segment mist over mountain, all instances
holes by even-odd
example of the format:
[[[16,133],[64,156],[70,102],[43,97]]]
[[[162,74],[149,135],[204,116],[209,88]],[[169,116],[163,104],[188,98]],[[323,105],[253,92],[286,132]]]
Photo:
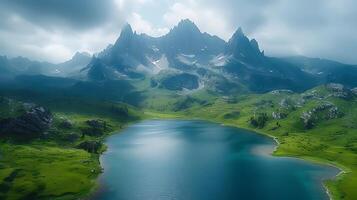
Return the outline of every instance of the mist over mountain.
[[[169,33],[163,37],[159,38],[158,46],[168,55],[173,55],[184,54],[189,55],[191,54],[199,56],[211,55],[215,55],[221,53],[225,46],[225,41],[221,39],[216,36],[209,35],[208,33],[202,33],[196,25],[191,21],[187,19],[180,21],[178,25],[171,29]]]
[[[64,76],[62,77],[71,76],[78,76],[81,70],[87,66],[91,60],[91,56],[89,53],[85,52],[76,52],[74,56],[69,60],[62,63],[57,64],[56,67],[56,72],[58,76]]]
[[[352,88],[357,86],[357,78],[356,67],[328,60],[317,59],[302,57],[276,58],[266,56],[259,46],[259,42],[246,36],[242,28],[238,28],[227,42],[216,36],[201,32],[194,22],[187,19],[181,21],[166,34],[160,37],[152,37],[148,35],[136,33],[129,24],[125,25],[114,44],[109,44],[107,48],[92,56],[86,52],[77,53],[68,61],[57,64],[33,61],[26,58],[20,57],[10,59],[4,56],[0,58],[0,69],[2,73],[3,80],[8,77],[39,75],[68,78],[82,82],[126,81],[129,85],[142,80],[150,80],[150,89],[163,89],[175,92],[207,90],[219,94],[233,94],[241,92],[266,92],[279,89],[287,89],[295,91],[303,91],[318,85],[332,82],[340,83]]]
[[[79,74],[80,70],[87,66],[91,59],[91,54],[84,52],[77,52],[71,59],[62,63],[56,64],[47,62],[43,62],[35,61],[29,59],[21,56],[13,58],[9,58],[5,56],[0,56],[0,71],[3,71],[2,76],[13,77],[20,75],[43,75],[52,76],[67,77],[76,76]]]
[[[55,65],[51,63],[45,62],[33,61],[27,58],[23,57],[21,57],[9,58],[5,56],[0,56],[0,71],[2,72],[1,76],[14,77],[12,76],[21,75],[25,75],[46,74],[51,74],[51,72],[54,68]]]
[[[357,200],[357,58],[357,1],[349,0],[292,1],[272,0],[237,1],[191,0],[105,0],[0,0],[0,200],[31,199],[49,200],[102,199],[141,200],[192,199],[233,200],[237,199],[264,200],[288,199],[293,200],[318,199]]]
[[[88,79],[98,81],[122,79],[134,79],[146,77],[151,77],[154,87],[170,88],[174,90],[180,90],[187,89],[192,90],[202,88],[209,89],[218,92],[234,91],[234,89],[243,85],[249,90],[257,92],[264,92],[276,89],[289,89],[297,91],[303,91],[318,83],[318,77],[304,71],[292,63],[281,59],[264,56],[264,51],[260,50],[258,42],[254,39],[249,39],[239,27],[228,42],[207,33],[202,33],[192,21],[185,19],[163,36],[156,38],[134,32],[129,24],[125,26],[115,44],[100,52],[84,70],[87,74]],[[187,87],[182,86],[188,81],[194,84]],[[190,76],[184,76],[180,74],[187,74]],[[177,77],[187,77],[182,79]]]
[[[303,70],[303,71],[308,73],[314,76],[318,79],[321,84],[326,83],[340,83],[347,86],[352,88],[357,86],[357,65],[349,65],[338,62],[325,59],[313,58],[304,57],[300,56],[295,56],[297,57],[292,57],[284,58],[284,60],[292,64],[297,66]]]

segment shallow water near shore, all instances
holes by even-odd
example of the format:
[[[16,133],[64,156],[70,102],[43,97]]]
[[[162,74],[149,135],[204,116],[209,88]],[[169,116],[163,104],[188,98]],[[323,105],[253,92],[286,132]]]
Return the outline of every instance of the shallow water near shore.
[[[270,155],[276,145],[273,139],[245,130],[202,121],[162,120],[151,120],[132,125],[120,133],[112,136],[107,139],[108,150],[102,155],[101,160],[105,172],[99,177],[100,191],[92,198],[97,199],[111,200],[115,199],[122,200],[192,200],[203,199],[207,200],[260,199],[274,200],[281,199],[297,200],[305,199],[324,200],[329,198],[322,184],[323,180],[332,178],[339,173],[338,169],[332,167],[313,164],[299,159],[275,157]]]

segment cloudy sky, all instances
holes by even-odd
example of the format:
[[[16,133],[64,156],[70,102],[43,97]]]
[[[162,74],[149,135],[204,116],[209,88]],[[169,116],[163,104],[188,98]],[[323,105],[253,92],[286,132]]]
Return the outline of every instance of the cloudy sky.
[[[0,54],[11,57],[18,56],[24,56],[34,59],[55,62],[60,62],[70,58],[77,51],[97,52],[114,42],[119,35],[121,27],[128,21],[139,34],[143,32],[153,36],[159,36],[166,33],[182,19],[188,18],[195,22],[202,31],[217,35],[227,41],[240,25],[249,37],[256,38],[267,55],[279,56],[296,55],[334,59],[342,62],[357,64],[357,1],[353,0],[25,0],[0,0]]]

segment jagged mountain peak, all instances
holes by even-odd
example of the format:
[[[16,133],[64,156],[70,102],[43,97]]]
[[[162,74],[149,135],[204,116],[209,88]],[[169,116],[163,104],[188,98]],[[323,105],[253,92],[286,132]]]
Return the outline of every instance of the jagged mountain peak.
[[[91,54],[87,52],[76,52],[72,58],[72,60],[78,59],[91,57]]]
[[[121,35],[132,35],[134,33],[132,28],[130,24],[128,23],[124,25],[121,32]]]
[[[233,36],[233,38],[236,37],[246,37],[244,33],[242,28],[240,26],[236,31]]]
[[[258,42],[254,39],[249,39],[244,33],[241,27],[237,29],[237,30],[230,39],[227,45],[226,50],[226,54],[231,54],[235,56],[236,57],[251,61],[259,61],[263,55],[264,54],[260,51]]]
[[[171,29],[169,33],[161,38],[161,45],[164,51],[170,55],[183,54],[197,55],[210,54],[216,54],[221,53],[224,49],[225,41],[217,37],[212,36],[206,33],[202,33],[196,25],[195,23],[188,19],[184,19],[179,22],[173,29]]]
[[[135,34],[133,31],[133,30],[130,24],[128,24],[128,23],[124,25],[122,29],[119,37],[115,43],[114,46],[122,45],[120,44],[122,43],[126,43],[130,40],[132,39]]]
[[[245,43],[249,42],[249,39],[248,38],[244,33],[241,27],[239,27],[232,36],[228,42],[229,44],[236,45],[235,43],[239,43],[238,42],[242,43],[246,42]]]
[[[260,50],[258,42],[257,43],[256,39],[252,39],[251,41],[250,39],[250,43],[253,50],[256,51],[260,52]]]
[[[187,27],[196,28],[198,29],[197,25],[192,21],[189,19],[184,19],[180,21],[177,26],[180,27]]]
[[[179,22],[177,26],[176,26],[171,30],[169,34],[176,33],[180,33],[180,34],[184,33],[191,34],[200,34],[201,32],[195,23],[188,19],[184,19]]]

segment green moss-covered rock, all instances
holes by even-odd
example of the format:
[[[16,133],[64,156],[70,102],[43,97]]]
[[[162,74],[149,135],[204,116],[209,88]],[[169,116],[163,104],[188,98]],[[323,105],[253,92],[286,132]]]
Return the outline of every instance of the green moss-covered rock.
[[[85,141],[81,143],[77,146],[77,147],[81,149],[85,150],[90,153],[99,153],[99,151],[101,148],[103,144],[101,143],[103,142],[97,141]]]

